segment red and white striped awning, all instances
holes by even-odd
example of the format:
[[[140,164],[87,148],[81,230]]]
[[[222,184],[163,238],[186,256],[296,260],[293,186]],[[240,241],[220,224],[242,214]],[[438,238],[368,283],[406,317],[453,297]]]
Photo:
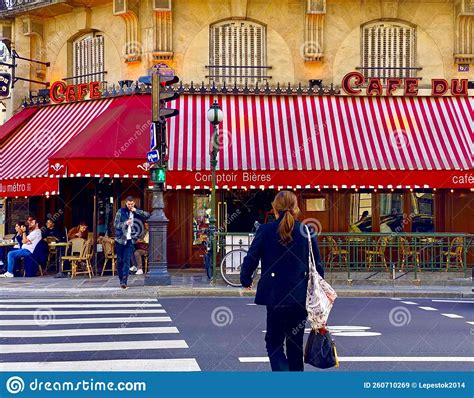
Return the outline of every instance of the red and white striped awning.
[[[458,184],[452,180],[473,170],[473,119],[474,99],[467,97],[358,97],[332,96],[216,96],[225,116],[220,128],[220,146],[217,181],[220,187],[291,187],[319,186],[396,187],[466,187],[474,184]],[[210,167],[209,146],[212,128],[205,115],[215,97],[181,95],[174,106],[180,110],[180,116],[169,121],[170,170],[168,181],[169,187],[190,188],[210,186]]]
[[[113,99],[95,101],[87,101],[62,105],[52,105],[41,108],[26,124],[13,134],[3,143],[0,154],[0,196],[29,196],[43,194],[55,194],[58,190],[58,178],[48,178],[48,157],[68,143],[70,139],[78,134],[92,121],[106,111]]]

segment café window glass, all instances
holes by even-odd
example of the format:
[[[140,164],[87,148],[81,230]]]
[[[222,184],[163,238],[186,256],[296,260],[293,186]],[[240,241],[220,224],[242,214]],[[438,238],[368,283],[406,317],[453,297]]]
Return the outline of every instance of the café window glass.
[[[412,232],[424,233],[431,233],[435,232],[434,215],[434,195],[431,193],[411,193],[412,211],[411,216]]]
[[[211,196],[207,194],[193,194],[193,245],[199,245],[201,244],[209,239],[209,221],[211,209]]]
[[[379,198],[380,208],[380,232],[385,233],[389,233],[394,232],[398,233],[403,232],[403,226],[404,222],[403,213],[403,193],[382,193]]]
[[[350,226],[349,228],[350,232],[372,232],[372,193],[351,193],[350,210]]]

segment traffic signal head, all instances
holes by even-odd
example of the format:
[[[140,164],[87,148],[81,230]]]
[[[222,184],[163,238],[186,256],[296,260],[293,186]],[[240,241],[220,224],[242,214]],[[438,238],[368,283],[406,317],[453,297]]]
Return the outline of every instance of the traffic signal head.
[[[155,183],[164,183],[166,179],[166,170],[164,167],[161,167],[157,168],[152,168],[150,169],[151,173],[151,181]]]
[[[179,82],[179,78],[176,76],[161,75],[157,73],[152,76],[153,115],[152,116],[153,121],[157,122],[164,119],[178,115],[179,111],[176,109],[171,109],[166,107],[166,102],[173,101],[179,97],[179,93],[173,91],[169,92],[166,91],[166,87],[175,84]]]

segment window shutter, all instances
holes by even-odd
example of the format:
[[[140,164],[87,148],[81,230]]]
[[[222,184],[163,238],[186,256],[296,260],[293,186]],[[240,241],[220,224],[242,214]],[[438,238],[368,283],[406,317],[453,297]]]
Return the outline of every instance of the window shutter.
[[[78,40],[73,43],[73,70],[74,76],[82,76],[82,77],[75,78],[75,83],[84,83],[94,81],[105,81],[104,44],[104,37],[100,35],[95,36],[89,35]],[[84,76],[82,75],[95,74],[88,76]]]
[[[381,77],[384,81],[388,78],[402,78],[416,75],[410,69],[401,69],[414,67],[415,61],[414,57],[415,51],[415,29],[409,26],[403,25],[399,23],[387,23],[383,22],[364,26],[362,30],[362,54],[361,58],[363,70],[363,74],[367,77]]]
[[[266,65],[266,48],[265,27],[255,23],[246,21],[225,21],[210,27],[210,66],[218,66],[211,68],[211,74],[216,76],[209,79],[220,84],[225,82],[229,84],[253,84],[258,81],[261,81],[264,74],[264,69],[258,67]]]

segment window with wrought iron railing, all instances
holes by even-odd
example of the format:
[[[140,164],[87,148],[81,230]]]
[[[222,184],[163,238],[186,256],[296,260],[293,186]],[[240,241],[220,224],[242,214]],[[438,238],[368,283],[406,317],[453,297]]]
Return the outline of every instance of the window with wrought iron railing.
[[[104,44],[104,36],[96,33],[91,33],[78,39],[73,42],[73,79],[75,84],[82,83],[87,83],[93,81],[105,81]]]
[[[220,84],[225,83],[236,84],[254,84],[271,78],[267,71],[272,68],[266,64],[267,60],[266,45],[266,27],[255,22],[231,20],[233,21],[226,21],[215,24],[210,27],[210,42],[209,67],[209,74],[207,77],[212,82]]]
[[[399,22],[391,22],[383,21],[369,24],[362,26],[361,61],[362,66],[357,68],[368,78],[375,77],[385,80],[388,78],[399,78],[416,77],[418,68],[415,65],[416,43],[416,28]]]

